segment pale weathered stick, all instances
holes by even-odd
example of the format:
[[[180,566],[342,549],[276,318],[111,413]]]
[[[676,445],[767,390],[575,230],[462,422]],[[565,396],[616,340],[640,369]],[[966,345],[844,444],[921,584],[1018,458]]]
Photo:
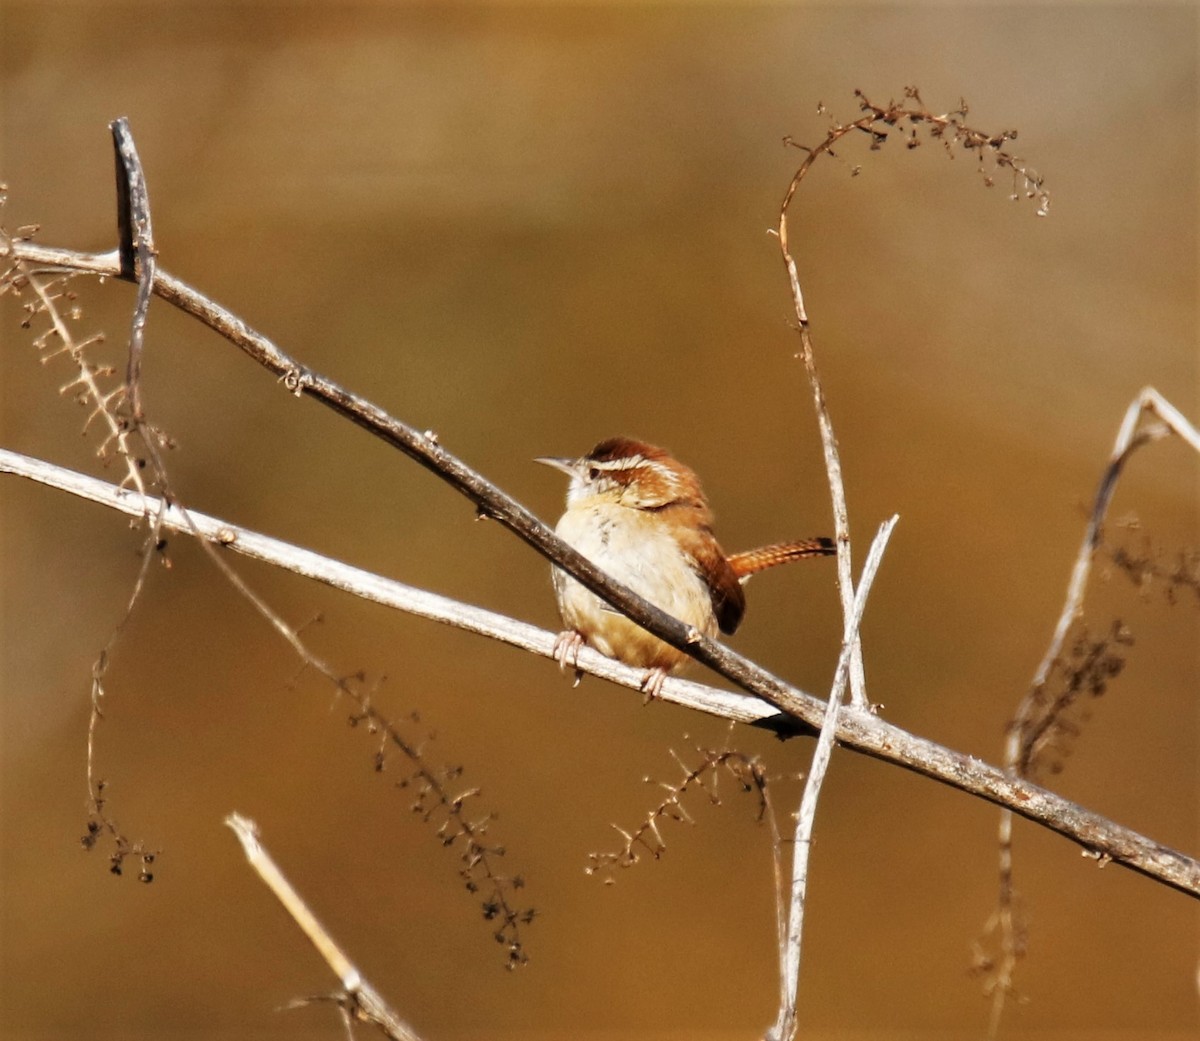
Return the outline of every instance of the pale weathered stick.
[[[801,355],[814,399],[831,496],[837,549],[838,583],[844,618],[849,616],[854,598],[849,521],[838,446],[816,365],[810,334],[806,324],[800,324],[799,331],[801,342]],[[849,650],[849,675],[852,704],[861,709],[868,707],[865,691],[865,675],[860,638],[856,634]],[[796,278],[795,265],[785,246],[785,261],[789,274],[797,318],[801,320],[804,313],[801,289]],[[781,227],[786,223],[786,208],[780,216]],[[786,243],[786,235],[781,235],[781,242]]]
[[[807,892],[808,871],[817,804],[834,745],[847,679],[849,665],[852,660],[868,595],[898,516],[894,516],[881,526],[870,548],[845,625],[842,648],[835,672],[820,734],[815,747],[797,815],[793,849],[793,864],[789,896],[786,934],[780,938],[780,1005],[776,1022],[766,1035],[767,1041],[789,1041],[795,1034],[803,926]]]
[[[848,706],[840,711],[836,737],[843,746],[910,770],[1007,808],[1080,844],[1088,855],[1102,856],[1188,894],[1200,898],[1200,861],[1161,845],[1024,779],[891,725],[871,713]],[[402,585],[192,511],[188,513],[204,537],[273,564],[290,568],[346,591],[435,620],[462,627],[552,658],[553,633]],[[134,516],[156,509],[159,502],[16,453],[0,450],[0,471],[30,478]],[[669,677],[663,688],[663,698],[716,715],[745,722],[764,719],[774,728],[780,713],[764,701]],[[597,654],[580,654],[580,668],[640,691],[643,671],[628,668]],[[796,688],[788,686],[789,700],[800,708],[796,718],[815,730],[821,725],[826,704]],[[164,513],[164,527],[187,534],[192,529],[173,509]]]
[[[378,1027],[384,1035],[397,1041],[421,1041],[420,1036],[394,1012],[380,994],[362,975],[347,955],[324,928],[261,843],[257,826],[253,821],[235,812],[226,817],[225,822],[235,833],[251,865],[313,945],[339,981],[343,991],[332,998],[349,1018]]]

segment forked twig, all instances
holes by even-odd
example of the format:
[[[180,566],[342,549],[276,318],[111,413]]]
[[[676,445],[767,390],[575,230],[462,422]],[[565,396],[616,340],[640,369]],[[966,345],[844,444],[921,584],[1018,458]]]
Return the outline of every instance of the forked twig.
[[[1044,684],[1053,664],[1061,654],[1066,635],[1071,625],[1081,614],[1094,553],[1100,542],[1103,524],[1118,480],[1128,459],[1138,448],[1171,435],[1178,437],[1200,455],[1200,432],[1168,401],[1151,386],[1142,389],[1126,410],[1107,464],[1100,480],[1082,542],[1073,567],[1064,604],[1049,645],[1035,673],[1031,686],[1034,690]],[[1011,735],[1006,750],[1010,753],[1018,747],[1019,735]],[[1143,419],[1149,415],[1158,421],[1152,425],[1144,427]],[[1006,761],[1011,765],[1017,761],[1017,754],[1006,754]],[[1028,703],[1028,694],[1022,706]]]

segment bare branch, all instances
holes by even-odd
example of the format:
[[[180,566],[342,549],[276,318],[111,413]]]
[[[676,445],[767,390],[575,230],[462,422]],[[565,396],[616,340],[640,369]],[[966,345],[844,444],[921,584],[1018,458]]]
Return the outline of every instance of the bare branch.
[[[849,705],[839,713],[836,739],[845,747],[910,770],[1018,813],[1082,846],[1086,855],[1114,861],[1189,895],[1200,897],[1200,861],[1171,849],[1004,770],[912,734]],[[190,513],[197,531],[213,543],[301,573],[340,589],[447,624],[456,624],[459,611],[463,611],[462,627],[552,658],[555,634],[405,586],[201,514]],[[107,483],[0,449],[0,472],[31,478],[130,515],[141,516],[143,505],[141,498]],[[780,722],[778,711],[764,701],[669,677],[662,688],[663,699],[743,722],[763,720],[774,729]],[[586,671],[641,692],[642,670],[631,669],[597,654],[581,653],[579,664]],[[790,685],[787,700],[798,707],[799,720],[811,729],[820,727],[826,704]],[[164,527],[188,533],[192,528],[172,506],[164,512]]]
[[[850,614],[855,594],[852,576],[852,560],[848,514],[838,446],[816,365],[810,332],[806,323],[799,325],[802,358],[813,395],[822,442],[835,525],[835,539],[837,547],[838,583],[844,618]],[[861,709],[868,707],[865,689],[865,675],[860,638],[856,631],[849,652],[849,675],[852,704]],[[791,256],[785,252],[785,263],[788,269],[794,304],[798,318],[803,312],[802,295]],[[781,227],[786,223],[786,210],[781,215]],[[786,236],[781,236],[781,242],[786,241]]]
[[[389,579],[193,510],[186,511],[191,525],[180,508],[172,504],[164,514],[164,530],[194,535],[211,544],[290,571],[379,604],[485,636],[551,659],[556,634],[508,617]],[[761,726],[785,736],[796,732],[798,723],[762,700],[668,676],[661,699],[739,722]],[[98,479],[0,448],[0,472],[21,476],[135,517],[142,516],[144,499]],[[646,670],[627,666],[590,648],[581,649],[579,666],[590,674],[639,691]],[[793,696],[808,705],[817,719],[821,703],[811,695],[793,689]],[[148,499],[152,509],[160,500]]]
[[[553,531],[517,501],[440,445],[435,432],[417,430],[394,418],[375,405],[301,365],[229,311],[159,268],[155,273],[154,292],[212,328],[277,377],[290,393],[310,396],[408,455],[474,503],[479,514],[496,520],[553,563],[650,632],[797,719],[820,715],[787,684],[751,661],[667,614],[615,581],[555,535]],[[11,242],[5,248],[14,259],[96,273],[119,274],[118,255],[75,254],[61,249],[44,249],[26,242]]]
[[[232,812],[225,820],[226,825],[235,833],[251,865],[313,945],[339,981],[342,991],[332,999],[351,1020],[371,1024],[394,1041],[421,1041],[420,1037],[388,1004],[382,996],[363,976],[347,955],[324,928],[261,843],[257,826],[254,821]]]

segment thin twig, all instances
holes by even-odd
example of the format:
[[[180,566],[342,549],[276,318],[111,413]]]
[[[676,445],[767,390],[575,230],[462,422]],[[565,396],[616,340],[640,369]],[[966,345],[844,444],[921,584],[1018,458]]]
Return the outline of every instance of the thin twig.
[[[853,649],[858,643],[858,634],[868,595],[898,516],[894,516],[881,526],[869,550],[845,627],[841,654],[836,668],[821,730],[806,779],[796,823],[786,932],[780,946],[780,1006],[776,1022],[766,1035],[768,1041],[790,1041],[795,1035],[803,926],[807,892],[808,870],[817,805],[821,789],[834,747]]]
[[[849,615],[854,599],[849,521],[838,445],[817,368],[795,264],[786,246],[787,205],[791,196],[790,191],[780,215],[780,241],[791,287],[801,344],[800,352],[812,392],[822,442],[826,471],[830,490],[837,548],[838,584],[844,617]],[[865,691],[865,675],[860,637],[855,633],[849,652],[849,677],[852,704],[861,709],[868,707]]]
[[[316,917],[262,844],[255,822],[237,813],[231,813],[225,820],[226,825],[235,833],[250,864],[310,941],[337,978],[342,990],[332,998],[351,1020],[371,1024],[394,1041],[421,1041],[420,1037],[388,1004],[382,996],[365,978]]]
[[[66,355],[78,371],[78,375],[59,390],[61,394],[70,394],[90,409],[84,427],[85,433],[97,419],[105,426],[98,455],[106,461],[111,458],[109,446],[113,446],[118,457],[124,464],[126,472],[121,484],[135,489],[139,494],[147,495],[147,488],[137,454],[130,442],[130,427],[121,409],[128,392],[125,384],[106,391],[100,382],[100,377],[113,375],[110,368],[93,364],[87,356],[86,348],[97,342],[98,337],[90,337],[78,343],[58,307],[58,299],[64,291],[55,292],[27,262],[17,259],[14,266],[20,279],[30,288],[38,299],[40,311],[50,322],[50,330],[36,339],[35,343],[42,352],[42,363],[46,364],[60,355]],[[48,349],[53,341],[59,345],[53,350]],[[0,237],[0,253],[5,242]]]
[[[834,516],[838,569],[838,585],[844,616],[849,614],[854,597],[849,520],[837,440],[828,411],[813,352],[811,336],[807,324],[799,327],[801,354],[812,391],[819,424]],[[849,648],[849,676],[851,703],[862,710],[868,707],[865,689],[865,675],[860,637],[856,632]],[[797,313],[802,310],[799,284],[794,281],[795,270],[789,255],[787,259]]]
[[[147,524],[142,547],[142,561],[123,615],[94,664],[92,708],[87,735],[87,767],[89,791],[94,813],[113,826],[102,811],[104,803],[102,789],[94,774],[98,724],[101,718],[102,682],[113,647],[126,628],[144,591],[151,561],[158,558],[163,512],[172,496],[167,471],[159,445],[166,440],[146,420],[141,388],[141,368],[145,345],[145,331],[151,299],[156,259],[146,179],[126,117],[111,123],[116,171],[117,214],[122,275],[137,282],[135,305],[131,318],[123,401],[118,402],[126,407],[117,418],[124,437],[135,434],[150,465],[151,482],[164,496],[155,510],[146,509]],[[139,457],[136,466],[144,465]]]
[[[704,791],[713,805],[720,805],[719,778],[722,771],[733,777],[744,792],[755,792],[758,796],[758,820],[773,818],[765,769],[759,760],[727,745],[721,748],[697,748],[698,760],[690,763],[672,749],[672,755],[681,770],[681,777],[673,783],[654,782],[665,794],[632,832],[613,823],[612,828],[624,838],[619,850],[591,851],[585,871],[588,875],[601,874],[606,884],[615,882],[614,868],[631,868],[640,861],[643,852],[656,860],[664,854],[667,847],[659,823],[669,821],[695,823],[684,802],[688,795],[697,788]]]
[[[129,411],[130,391],[127,383],[106,390],[100,380],[113,374],[109,366],[94,364],[87,351],[103,338],[96,336],[76,340],[59,304],[73,300],[62,275],[46,281],[26,263],[17,260],[9,277],[13,286],[29,286],[38,301],[30,306],[29,324],[35,315],[44,316],[51,325],[34,340],[45,364],[61,356],[70,360],[76,375],[59,390],[72,396],[89,410],[84,432],[98,419],[105,431],[96,454],[107,462],[114,453],[126,469],[120,485],[134,490],[137,501],[148,503],[148,483],[144,475],[141,453],[147,446],[148,430],[131,421]],[[120,875],[125,857],[134,855],[143,861],[138,877],[147,883],[154,877],[148,866],[158,851],[147,848],[145,842],[128,838],[107,808],[106,784],[97,770],[97,732],[104,713],[106,672],[144,590],[158,541],[161,507],[151,515],[147,506],[142,509],[151,519],[143,539],[141,562],[123,612],[93,661],[91,673],[90,711],[86,737],[85,776],[88,794],[89,817],[83,847],[91,850],[104,832],[111,840],[110,871]],[[9,240],[0,232],[0,244]]]
[[[1004,770],[912,734],[849,705],[839,713],[836,737],[840,745],[923,775],[1013,811],[1083,846],[1086,854],[1110,859],[1189,895],[1200,897],[1200,861],[1171,849]],[[552,659],[554,634],[473,607],[458,621],[459,604],[375,576],[192,511],[189,515],[206,540],[313,577],[342,590],[519,646]],[[0,471],[38,481],[136,517],[144,508],[140,497],[102,481],[0,449]],[[744,721],[777,717],[779,711],[764,701],[669,677],[663,688],[663,697],[714,715]],[[626,685],[640,693],[643,670],[630,669],[598,654],[581,654],[579,664],[585,671]],[[789,685],[789,700],[799,706],[799,720],[814,730],[820,727],[826,706],[819,700]],[[164,513],[165,528],[189,533],[192,529],[172,507]],[[418,594],[410,604],[407,592]]]
[[[800,355],[810,385],[822,443],[825,465],[830,491],[837,549],[838,585],[844,618],[849,616],[854,597],[853,570],[848,513],[838,446],[816,364],[806,310],[795,261],[789,249],[788,222],[789,209],[799,184],[818,155],[831,150],[834,142],[850,128],[845,128],[831,134],[819,148],[810,152],[789,185],[780,208],[777,235],[789,282],[801,345]],[[850,648],[850,679],[851,701],[857,707],[866,709],[865,674],[860,640],[856,632]]]

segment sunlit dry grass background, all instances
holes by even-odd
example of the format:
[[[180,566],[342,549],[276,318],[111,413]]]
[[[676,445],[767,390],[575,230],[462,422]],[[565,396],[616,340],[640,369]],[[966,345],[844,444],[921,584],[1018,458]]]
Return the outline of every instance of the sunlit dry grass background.
[[[562,482],[529,461],[625,432],[668,445],[702,473],[729,549],[831,528],[815,426],[789,328],[787,287],[769,227],[800,154],[780,141],[816,142],[827,126],[816,105],[853,119],[855,87],[882,101],[914,82],[935,110],[967,100],[981,129],[1020,128],[1017,150],[1045,175],[1054,201],[1045,220],[937,149],[846,147],[842,162],[822,162],[796,202],[794,236],[861,547],[882,517],[902,515],[865,621],[870,692],[889,720],[994,762],[1008,720],[1048,640],[1094,485],[1126,404],[1149,383],[1197,419],[1197,19],[1194,5],[338,4],[28,4],[0,3],[1,176],[11,187],[5,225],[40,222],[42,242],[106,250],[114,240],[109,119],[129,115],[148,174],[161,264],[230,307],[297,357],[441,440],[549,520],[558,515]],[[375,699],[395,716],[420,709],[436,761],[463,763],[541,917],[524,935],[533,962],[511,975],[447,853],[370,760],[375,745],[185,541],[177,539],[115,656],[98,756],[121,824],[164,850],[152,886],[108,876],[103,853],[81,853],[89,669],[128,597],[139,541],[117,517],[11,479],[3,483],[3,760],[0,1030],[18,1038],[341,1036],[332,1010],[273,1011],[294,996],[330,992],[333,980],[251,875],[220,819],[233,808],[255,817],[299,886],[381,989],[428,1038],[755,1038],[773,1014],[776,991],[770,851],[746,798],[693,807],[699,826],[670,830],[668,854],[603,886],[583,873],[587,852],[612,845],[609,823],[634,824],[675,769],[670,753],[725,739],[723,725],[590,680],[576,690],[549,664],[249,566],[244,573],[293,622],[324,614],[310,640],[341,669],[388,677]],[[155,420],[178,440],[171,473],[188,504],[401,579],[553,627],[555,619],[545,563],[411,463],[308,401],[296,401],[230,347],[158,301],[151,310],[145,395]],[[805,1038],[979,1038],[987,1014],[968,956],[993,903],[995,813],[987,806],[875,762],[835,756],[818,824],[801,1000]],[[1197,918],[1194,902],[1115,867],[1100,871],[1063,840],[1019,825],[1017,866],[1033,932],[1004,1037],[1161,1039],[1196,1036]],[[1180,849],[1197,852],[1197,611],[1193,597],[1172,608],[1117,577],[1095,589],[1093,622],[1127,621],[1138,641],[1055,784],[1069,796]],[[841,632],[830,565],[819,562],[756,578],[737,648],[808,689],[825,691]],[[68,371],[39,365],[13,305],[3,305],[3,445],[96,471],[80,412],[55,395]],[[1134,459],[1113,510],[1136,515],[1164,552],[1198,543],[1196,459],[1169,443]],[[85,287],[81,329],[108,331],[107,357],[119,362],[132,290]],[[811,745],[738,732],[735,741],[783,776],[803,770]],[[775,797],[786,809],[797,786],[780,780]]]

